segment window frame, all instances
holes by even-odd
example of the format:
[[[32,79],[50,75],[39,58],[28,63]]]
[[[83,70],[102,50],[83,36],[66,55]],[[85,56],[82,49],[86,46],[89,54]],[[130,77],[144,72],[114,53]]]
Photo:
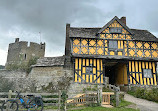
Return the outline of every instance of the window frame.
[[[152,76],[153,72],[152,74],[152,69],[143,69],[143,77],[146,78],[153,78],[153,74]],[[150,73],[149,74],[149,72],[150,72]],[[147,74],[146,75],[146,73],[147,73]]]
[[[86,66],[86,74],[90,74],[88,75],[93,74],[93,65],[91,64],[88,66]],[[90,71],[87,71],[88,70]]]
[[[112,51],[118,50],[118,41],[116,40],[109,40],[109,44],[108,43],[109,47],[108,46],[109,50],[113,50]],[[112,44],[117,44],[117,48],[115,47],[110,47],[111,45],[110,46],[111,43],[110,42],[117,42]]]
[[[110,27],[109,30],[110,33],[115,34],[122,34],[122,27]],[[119,30],[120,30],[120,31],[119,32]]]

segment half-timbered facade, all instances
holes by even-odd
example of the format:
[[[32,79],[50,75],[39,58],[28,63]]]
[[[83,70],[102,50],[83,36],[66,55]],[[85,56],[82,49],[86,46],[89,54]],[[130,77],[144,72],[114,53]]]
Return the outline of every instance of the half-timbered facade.
[[[152,85],[157,85],[157,72],[158,50],[158,39],[152,34],[149,31],[145,30],[131,29],[127,27],[126,22],[125,16],[120,19],[116,16],[114,18],[101,28],[86,28],[70,27],[70,24],[67,24],[66,29],[66,37],[65,54],[68,59],[66,60],[72,63],[68,64],[73,66],[74,74],[74,82],[85,83],[104,83],[104,77],[109,77],[110,84],[125,85],[129,84]]]

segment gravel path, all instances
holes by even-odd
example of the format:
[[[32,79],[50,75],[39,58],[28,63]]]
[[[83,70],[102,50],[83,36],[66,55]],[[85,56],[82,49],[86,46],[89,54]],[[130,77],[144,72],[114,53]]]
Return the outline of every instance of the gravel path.
[[[135,97],[128,94],[125,94],[124,100],[125,99],[127,101],[134,103],[138,106],[136,107],[140,109],[140,111],[158,111],[158,103],[153,102],[146,100],[138,98]]]

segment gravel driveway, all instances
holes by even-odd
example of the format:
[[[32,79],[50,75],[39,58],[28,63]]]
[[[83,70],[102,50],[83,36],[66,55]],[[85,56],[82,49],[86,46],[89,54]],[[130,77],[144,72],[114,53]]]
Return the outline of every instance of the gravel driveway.
[[[124,100],[125,99],[127,101],[134,103],[138,106],[136,107],[140,109],[140,111],[158,111],[158,103],[153,102],[146,100],[138,98],[135,97],[128,94],[125,94]]]

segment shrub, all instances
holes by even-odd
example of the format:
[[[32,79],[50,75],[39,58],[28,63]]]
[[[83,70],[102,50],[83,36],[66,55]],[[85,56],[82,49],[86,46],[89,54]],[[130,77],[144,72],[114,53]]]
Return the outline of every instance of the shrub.
[[[155,88],[147,89],[135,87],[136,88],[131,88],[127,93],[132,95],[136,97],[146,99],[151,101],[158,102],[158,88]]]

